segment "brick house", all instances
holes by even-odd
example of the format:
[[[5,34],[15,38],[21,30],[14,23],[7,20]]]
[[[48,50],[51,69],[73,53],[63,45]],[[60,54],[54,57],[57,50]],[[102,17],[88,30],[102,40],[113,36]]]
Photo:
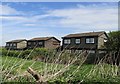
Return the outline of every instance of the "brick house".
[[[39,48],[37,47],[41,48],[54,49],[60,47],[60,40],[56,39],[58,38],[52,37],[39,37],[37,38],[33,38],[27,41],[27,47],[28,49],[32,48],[30,49],[35,48]]]
[[[19,40],[14,40],[6,42],[6,44],[5,48],[8,49],[13,50],[17,50],[26,49],[27,45],[27,40],[25,39],[17,39]]]
[[[70,34],[63,37],[62,36],[63,41],[62,39],[62,45],[63,49],[71,49],[80,50],[84,49],[93,50],[100,49],[104,49],[104,45],[107,40],[108,36],[107,36],[106,32],[102,31],[104,32],[92,32],[84,33]]]

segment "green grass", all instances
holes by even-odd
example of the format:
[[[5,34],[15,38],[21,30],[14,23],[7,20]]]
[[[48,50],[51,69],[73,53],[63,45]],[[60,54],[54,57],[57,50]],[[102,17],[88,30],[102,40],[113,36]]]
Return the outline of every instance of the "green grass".
[[[68,67],[64,72],[65,73],[59,74],[59,75],[52,78],[51,77],[50,79],[48,75],[52,75],[57,72],[60,70],[64,70],[65,66],[64,64],[60,64],[48,63],[37,61],[31,60],[27,60],[19,58],[6,56],[2,56],[2,62],[3,68],[2,73],[3,71],[4,76],[6,76],[6,74],[4,74],[10,72],[10,76],[23,75],[21,79],[20,76],[18,81],[27,81],[29,78],[29,81],[36,81],[32,78],[33,77],[29,75],[27,71],[28,67],[30,67],[34,69],[36,71],[41,75],[46,76],[48,76],[49,79],[48,81],[52,81],[52,82],[57,80],[58,81],[70,81],[68,80],[75,81],[85,81],[90,82],[88,81],[94,82],[92,81],[101,82],[119,82],[120,78],[116,73],[116,72],[118,68],[117,66],[106,64],[101,64],[95,65],[89,64],[91,65],[86,64],[80,65],[82,66],[78,65],[80,66],[76,65],[73,65],[73,64]],[[24,78],[26,78],[25,74],[27,74],[28,78],[26,79]],[[9,81],[6,79],[4,79],[4,81]],[[51,74],[52,72],[53,74]],[[15,79],[14,81],[16,81]]]
[[[28,69],[28,67],[32,66],[30,67],[33,68],[33,69],[38,71],[43,70],[44,70],[45,67],[50,68],[51,66],[55,67],[56,65],[55,63],[53,66],[53,64],[41,62],[32,60],[28,60],[19,58],[6,56],[2,56],[2,65],[6,68],[7,67],[11,68],[9,67],[13,67],[13,69],[18,70],[20,67],[21,71],[20,72],[21,74]],[[59,67],[62,67],[64,65],[60,65],[59,63]],[[6,59],[7,59],[7,60],[6,61]]]
[[[61,64],[46,63],[32,60],[27,60],[19,58],[6,56],[2,56],[2,64],[4,68],[5,69],[9,70],[14,71],[14,73],[20,74],[24,74],[28,68],[28,67],[32,66],[30,67],[32,68],[41,74],[41,73],[44,74],[46,68],[47,73],[49,73],[55,71],[57,72],[58,71],[61,69],[64,69],[65,65]],[[86,74],[86,72],[90,71],[90,67],[91,69],[92,65],[84,65],[80,70],[79,68],[79,72],[81,72],[81,74]],[[77,69],[78,66],[72,65],[68,68],[70,68],[70,72],[69,70],[68,73],[66,69],[66,73],[62,75],[64,75],[64,77],[68,75],[67,74],[69,75],[71,73],[72,74],[75,69]],[[56,67],[57,65],[57,69]]]
[[[19,58],[6,56],[2,56],[2,64],[5,68],[7,67],[11,68],[9,67],[12,67],[16,70],[20,68],[21,68],[21,74],[29,68],[27,67],[31,67],[30,66],[34,69],[38,71],[43,70],[44,70],[44,69],[46,66],[49,70],[52,66],[53,67],[52,70],[57,66],[57,68],[58,66],[60,70],[63,66],[64,68],[64,65],[62,64],[60,64],[46,63],[38,61],[31,60],[27,60]],[[89,69],[87,70],[86,71],[89,71],[90,69],[93,65],[82,65],[82,69],[81,67],[80,72],[81,70],[84,71],[86,70],[84,69]],[[78,67],[77,65],[71,65],[70,69],[71,67],[71,71],[72,71]]]

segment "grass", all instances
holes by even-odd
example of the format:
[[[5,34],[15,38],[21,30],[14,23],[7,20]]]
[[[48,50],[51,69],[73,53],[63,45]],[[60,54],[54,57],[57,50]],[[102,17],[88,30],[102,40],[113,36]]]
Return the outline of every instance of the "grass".
[[[118,75],[117,77],[116,71],[118,67],[117,66],[107,65],[109,64],[105,64],[91,65],[93,64],[88,65],[84,64],[80,66],[76,65],[70,65],[67,71],[66,69],[65,72],[60,75],[53,77],[47,75],[53,75],[49,73],[51,73],[55,74],[55,72],[59,72],[59,70],[61,70],[65,68],[65,65],[63,64],[58,64],[48,63],[37,61],[31,60],[27,60],[19,58],[6,56],[2,56],[2,62],[3,68],[2,73],[8,75],[6,76],[5,76],[3,80],[6,81],[20,81],[18,82],[23,81],[21,82],[29,80],[30,81],[34,82],[35,80],[26,70],[29,68],[27,67],[31,67],[41,75],[43,75],[47,77],[46,79],[50,79],[46,81],[48,81],[52,82],[57,81],[61,81],[63,82],[71,80],[72,81],[77,81],[94,82],[92,81],[97,82],[119,82],[120,78]],[[15,76],[19,76],[19,80],[9,80],[10,78],[14,78]],[[52,78],[47,78],[50,77]],[[57,65],[57,69],[56,67]]]
[[[46,63],[43,62],[35,61],[34,60],[25,60],[26,59],[16,58],[16,57],[10,57],[8,56],[8,57],[7,56],[2,56],[2,64],[6,68],[7,67],[10,68],[10,67],[13,67],[15,70],[22,69],[19,71],[21,75],[24,72],[28,69],[28,67],[30,67],[31,66],[33,69],[35,69],[35,70],[39,70],[39,71],[43,69],[46,67]],[[48,65],[47,65],[49,69],[51,66],[53,66],[53,64],[47,63]],[[6,57],[7,57],[7,60],[6,60]],[[54,66],[56,65],[54,64]],[[6,61],[5,60],[6,60]],[[60,65],[59,66],[60,66]]]
[[[97,64],[84,64],[84,63],[86,60],[88,55],[85,55],[87,54],[83,52],[81,53],[72,53],[72,54],[65,52],[56,52],[58,53],[53,52],[53,54],[47,55],[45,59],[41,61],[30,60],[26,59],[28,57],[32,54],[30,53],[35,53],[31,51],[25,55],[27,56],[27,57],[23,59],[22,58],[18,58],[19,56],[18,54],[17,57],[12,56],[13,54],[14,56],[14,52],[9,56],[2,56],[2,61],[1,60],[0,62],[2,62],[2,67],[1,66],[2,71],[1,72],[3,76],[2,77],[2,81],[5,82],[5,81],[9,82],[13,81],[14,82],[34,82],[36,81],[27,71],[29,67],[30,67],[35,70],[39,74],[42,79],[43,82],[52,82],[52,83],[57,81],[58,82],[95,82],[120,82],[120,76],[117,74],[119,70],[119,66],[107,64],[105,63],[106,59],[98,60]],[[35,58],[37,55],[37,57],[41,56],[41,52],[40,54],[39,51],[36,51],[36,54],[34,54]],[[92,55],[90,58],[93,57]],[[43,51],[42,54],[44,54]],[[10,57],[11,55],[12,57]]]
[[[56,70],[57,71],[64,68],[66,66],[62,64],[59,64],[47,63],[31,60],[27,60],[19,58],[13,57],[5,56],[2,56],[2,63],[4,70],[3,70],[4,72],[6,68],[6,72],[7,70],[11,70],[11,72],[14,71],[14,74],[24,75],[25,73],[27,74],[29,74],[25,71],[29,68],[27,67],[31,67],[35,70],[40,73],[45,74],[45,71],[48,73],[52,72],[51,73]],[[83,65],[81,69],[79,70],[83,75],[87,73],[86,72],[90,71],[90,68],[94,65]],[[69,74],[70,72],[72,74],[74,70],[78,68],[78,66],[72,65],[68,68],[70,68]],[[66,77],[68,73],[67,72],[63,75],[66,75]],[[6,58],[6,57],[7,57],[7,61]],[[87,69],[86,71],[84,70]],[[57,65],[57,69],[56,67]]]

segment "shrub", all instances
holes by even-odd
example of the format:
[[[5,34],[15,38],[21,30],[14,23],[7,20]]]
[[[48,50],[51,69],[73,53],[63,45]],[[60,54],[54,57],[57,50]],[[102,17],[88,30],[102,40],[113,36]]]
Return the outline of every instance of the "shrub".
[[[34,49],[34,50],[29,57],[29,59],[34,59],[38,58],[42,60],[47,58],[51,57],[52,57],[52,52],[53,54],[52,50],[50,50],[43,48],[38,48]],[[48,56],[49,56],[49,57],[48,57]]]
[[[33,50],[23,50],[25,51],[19,50],[7,50],[4,48],[3,47],[0,51],[0,54],[1,52],[3,56],[6,56],[17,57],[31,59],[36,59],[36,57],[41,58],[47,58],[47,56],[51,56],[53,52],[51,51],[53,50],[49,50],[44,48],[37,48]]]
[[[13,50],[7,50],[4,48],[3,47],[0,51],[2,54],[2,55],[7,56],[16,57],[21,53],[19,51]]]
[[[21,53],[20,58],[28,58],[28,56],[31,52],[31,50],[25,50]]]

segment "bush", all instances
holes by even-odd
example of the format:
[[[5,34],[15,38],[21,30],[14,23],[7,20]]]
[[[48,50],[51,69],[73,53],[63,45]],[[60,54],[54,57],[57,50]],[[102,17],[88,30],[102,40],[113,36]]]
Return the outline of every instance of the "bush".
[[[53,57],[52,56],[53,51],[51,50],[50,50],[43,48],[35,48],[37,49],[33,49],[35,50],[30,54],[29,59],[41,59],[42,61],[47,58]],[[49,56],[50,57],[48,57],[48,56]]]
[[[28,56],[31,52],[31,50],[25,50],[21,53],[20,58],[28,58]]]
[[[17,57],[19,57],[17,56],[21,53],[19,51],[13,50],[7,50],[4,48],[3,47],[0,51],[2,54],[2,55],[6,56]]]
[[[5,49],[6,48],[1,49],[0,51],[2,51],[2,55],[7,56],[5,55],[13,57],[19,57],[25,59],[23,58],[29,59],[33,59],[43,61],[52,62],[56,60],[54,59],[57,59],[59,60],[57,62],[57,63],[61,63],[66,64],[68,63],[68,60],[71,60],[71,62],[73,58],[74,60],[77,55],[75,54],[77,53],[73,53],[63,52],[62,54],[59,58],[59,59],[58,59],[58,56],[59,56],[61,52],[55,51],[56,50],[51,50],[43,48],[37,48],[33,50],[26,50],[22,51],[18,50],[10,50],[10,51]],[[87,58],[85,62],[85,64],[94,64],[101,60],[105,55],[106,54],[100,53],[101,54],[90,53]],[[80,60],[78,60],[73,64],[75,64],[79,65],[85,57],[84,56],[80,56],[82,57],[78,59]],[[59,62],[60,61],[62,62]]]
[[[50,50],[43,48],[37,48],[33,50],[23,50],[25,51],[19,50],[7,50],[4,48],[3,47],[0,51],[0,54],[1,52],[3,56],[6,56],[17,57],[31,59],[36,59],[36,57],[40,58],[44,58],[42,57],[46,58],[48,56],[52,55],[52,50]]]

